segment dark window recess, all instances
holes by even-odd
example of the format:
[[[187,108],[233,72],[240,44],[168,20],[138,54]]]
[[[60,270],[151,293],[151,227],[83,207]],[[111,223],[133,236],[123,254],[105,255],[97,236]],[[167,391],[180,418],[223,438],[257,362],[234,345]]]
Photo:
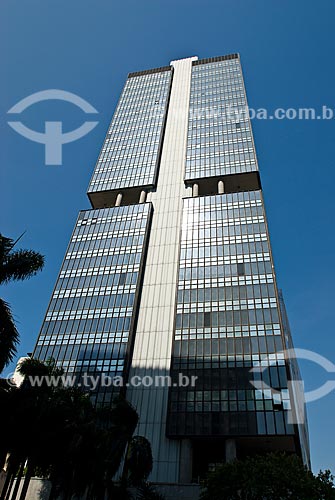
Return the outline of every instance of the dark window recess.
[[[238,263],[237,266],[237,272],[238,276],[242,276],[245,275],[245,267],[244,263]]]
[[[277,411],[283,410],[283,404],[281,403],[273,403],[273,408],[276,412]]]
[[[211,313],[209,312],[205,312],[204,315],[204,326],[206,327],[210,327],[211,325]]]
[[[126,280],[126,273],[121,273],[120,276],[119,280],[119,284],[120,286],[125,284]]]
[[[241,128],[241,124],[239,123],[240,122],[236,123],[236,128],[239,129]]]

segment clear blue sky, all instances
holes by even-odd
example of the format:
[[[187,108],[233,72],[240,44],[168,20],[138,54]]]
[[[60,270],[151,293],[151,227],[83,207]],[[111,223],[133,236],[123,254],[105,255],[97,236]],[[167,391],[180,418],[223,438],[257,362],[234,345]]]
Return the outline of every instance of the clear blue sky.
[[[335,107],[334,31],[335,5],[332,0],[283,0],[279,2],[264,0],[207,0],[202,2],[185,0],[122,0],[2,0],[0,43],[2,52],[1,105],[1,233],[15,238],[27,229],[22,245],[42,252],[47,257],[44,272],[29,281],[4,287],[0,294],[12,304],[21,335],[20,356],[32,351],[78,210],[89,207],[86,189],[111,116],[128,72],[166,65],[171,60],[194,55],[202,58],[236,52],[241,54],[250,107]],[[253,125],[266,203],[279,286],[283,289],[296,347],[314,350],[335,362],[334,317],[334,187],[335,182],[334,121],[258,120]],[[31,93],[52,88],[74,92],[92,104],[99,112],[100,123],[90,134],[76,142],[63,146],[63,166],[44,166],[44,147],[18,136],[6,123],[6,112],[14,104]],[[313,469],[330,468],[335,472],[335,437],[334,428],[335,392],[308,407]],[[86,118],[79,109],[70,104],[48,101],[25,111],[21,119],[29,127],[43,132],[45,120],[63,120],[65,130],[76,129]],[[308,361],[301,364],[307,389],[317,388],[327,380],[326,372]]]

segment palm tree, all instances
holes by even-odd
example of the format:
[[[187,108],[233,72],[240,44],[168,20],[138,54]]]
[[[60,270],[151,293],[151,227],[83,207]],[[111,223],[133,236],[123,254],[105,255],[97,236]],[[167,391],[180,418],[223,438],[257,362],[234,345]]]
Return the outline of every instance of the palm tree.
[[[44,262],[44,256],[37,252],[30,250],[13,250],[17,242],[0,234],[0,285],[9,283],[11,281],[21,281],[30,278],[43,268]],[[12,361],[17,351],[16,347],[19,340],[19,334],[16,328],[9,304],[0,298],[0,372]]]
[[[144,436],[134,436],[130,441],[125,459],[122,481],[121,485],[125,491],[135,491],[135,496],[136,500],[165,500],[164,496],[156,490],[155,486],[149,482],[147,480],[152,470],[153,464],[153,459],[151,446],[149,441]]]
[[[19,371],[25,378],[20,387],[0,387],[0,423],[6,430],[0,441],[0,457],[8,455],[7,479],[1,495],[0,500],[18,499],[18,488],[24,469],[26,470],[19,500],[25,500],[31,477],[37,473],[40,477],[49,478],[52,486],[49,500],[54,500],[60,496],[65,500],[69,500],[73,497],[80,498],[86,495],[91,500],[99,500],[105,497],[123,500],[130,497],[130,491],[125,484],[114,481],[128,446],[127,473],[132,482],[131,486],[138,487],[143,499],[160,500],[161,497],[155,497],[145,482],[152,468],[152,457],[150,445],[145,438],[138,436],[132,439],[138,420],[137,411],[122,397],[116,397],[110,407],[95,408],[90,400],[89,395],[84,393],[80,387],[65,387],[60,376],[64,372],[51,360],[45,363],[31,358],[23,361],[19,367]],[[45,378],[44,383],[36,385],[31,382],[36,376]],[[56,385],[47,384],[52,375],[59,381]],[[14,487],[15,476],[17,480]]]
[[[45,363],[31,358],[23,361],[19,367],[19,371],[25,378],[20,387],[0,386],[0,401],[1,407],[0,418],[1,428],[6,429],[0,440],[0,454],[8,456],[7,464],[7,479],[0,496],[1,500],[13,499],[17,498],[19,483],[25,466],[26,470],[20,496],[20,500],[26,497],[31,477],[38,471],[39,477],[49,477],[52,469],[55,465],[64,463],[67,450],[71,442],[75,440],[78,434],[77,429],[86,422],[90,422],[94,413],[93,407],[88,397],[79,388],[63,386],[61,382],[54,387],[48,384],[46,378],[42,384],[32,385],[31,378],[53,376],[57,378],[64,372],[52,361]],[[17,476],[16,486],[12,489],[15,477]]]
[[[124,474],[132,486],[139,486],[145,481],[146,481],[152,470],[153,464],[153,460],[150,442],[144,436],[134,436],[131,440],[129,444],[125,461]]]
[[[16,466],[16,472],[20,463],[27,461],[27,469],[20,499],[24,500],[28,489],[30,479],[36,469],[42,476],[50,479],[52,486],[50,498],[57,498],[60,494],[66,500],[73,496],[82,497],[86,492],[91,500],[103,498],[106,490],[113,489],[113,478],[119,468],[127,446],[131,439],[138,421],[138,416],[134,408],[121,397],[115,398],[110,408],[94,408],[88,394],[84,394],[81,388],[62,386],[61,378],[56,386],[44,384],[32,387],[30,377],[59,376],[64,372],[51,360],[45,363],[34,359],[26,359],[20,364],[19,371],[25,378],[21,386],[15,392],[19,397],[17,411],[12,411],[12,422],[21,422],[14,441],[19,445],[10,450],[13,463],[12,471]],[[20,457],[19,465],[14,459]]]
[[[80,497],[86,492],[91,500],[104,498],[106,491],[109,498],[114,498],[114,483],[113,479],[119,468],[127,446],[132,436],[138,421],[138,416],[134,408],[125,400],[121,397],[116,397],[113,401],[111,407],[99,408],[94,409],[91,420],[86,419],[78,423],[76,430],[66,450],[63,454],[61,464],[66,467],[67,473],[71,473],[69,492]],[[62,483],[65,477],[64,472],[60,475]]]

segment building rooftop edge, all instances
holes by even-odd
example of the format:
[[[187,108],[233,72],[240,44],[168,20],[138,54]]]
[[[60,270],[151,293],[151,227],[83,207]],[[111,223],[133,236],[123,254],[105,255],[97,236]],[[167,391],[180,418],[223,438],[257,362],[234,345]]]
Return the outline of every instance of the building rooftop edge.
[[[193,65],[198,65],[227,60],[235,59],[239,59],[239,53],[232,53],[227,55],[212,57],[210,58],[198,59],[198,56],[191,56],[191,57],[174,60],[170,61],[170,65],[161,67],[144,70],[140,71],[132,72],[128,74],[128,78],[161,72],[167,71],[171,71],[174,63],[182,61],[191,60]]]

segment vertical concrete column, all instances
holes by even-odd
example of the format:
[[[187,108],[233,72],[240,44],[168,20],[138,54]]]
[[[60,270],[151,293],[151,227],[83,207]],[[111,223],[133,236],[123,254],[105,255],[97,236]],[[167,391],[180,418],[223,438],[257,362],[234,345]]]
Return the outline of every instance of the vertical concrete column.
[[[227,439],[225,442],[225,456],[226,462],[230,462],[237,458],[236,447],[236,440],[234,439]]]
[[[218,194],[224,194],[224,182],[221,180],[219,180],[218,183]]]
[[[146,201],[146,196],[147,194],[145,190],[142,190],[140,194],[140,195],[139,203],[142,204],[140,203],[145,203]]]
[[[187,484],[191,483],[192,477],[192,461],[193,457],[192,450],[192,443],[190,439],[183,439],[181,442],[180,456],[179,477],[179,483]]]
[[[149,192],[147,198],[153,205],[153,214],[142,289],[130,376],[169,376],[170,372],[176,303],[176,289],[178,281],[178,260],[181,234],[183,199],[188,193],[184,181],[191,74],[193,57],[189,59],[171,62],[174,72],[156,190]],[[178,483],[180,475],[181,444],[179,439],[167,439],[166,429],[169,385],[162,386],[158,385],[147,387],[143,385],[127,388],[127,398],[136,409],[140,418],[136,433],[145,436],[151,443],[154,462],[150,480],[154,482]],[[182,474],[185,480],[188,474],[185,463]]]
[[[195,197],[199,196],[199,185],[196,183],[194,183],[192,187],[192,196]]]
[[[115,204],[116,207],[119,207],[121,205],[122,201],[122,197],[123,197],[122,193],[118,193]]]

